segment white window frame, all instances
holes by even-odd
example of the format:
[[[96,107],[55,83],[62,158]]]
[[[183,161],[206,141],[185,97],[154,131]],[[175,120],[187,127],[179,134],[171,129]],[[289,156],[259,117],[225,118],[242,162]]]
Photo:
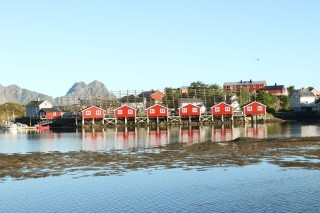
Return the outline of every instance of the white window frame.
[[[188,109],[186,108],[182,108],[182,113],[187,113],[188,111]]]
[[[198,111],[198,108],[192,108],[192,112],[195,113],[199,112]]]
[[[122,115],[123,114],[123,110],[118,110],[117,113],[118,115]]]
[[[263,88],[263,85],[259,85],[260,88]]]
[[[58,114],[55,112],[53,112],[53,116],[56,116]]]
[[[96,115],[102,115],[101,110],[96,110]]]
[[[163,114],[165,114],[166,110],[164,109],[160,109],[160,113]]]
[[[220,112],[220,107],[215,107],[215,112]]]
[[[226,107],[225,110],[226,112],[230,112],[231,110],[231,108],[230,107]]]
[[[252,111],[252,106],[248,106],[247,109],[247,111]]]
[[[259,111],[263,111],[263,106],[258,106],[257,109]]]
[[[155,109],[150,109],[150,114],[155,114]]]
[[[132,109],[129,109],[128,111],[128,115],[130,115],[134,114]]]
[[[91,111],[87,110],[89,111],[85,111],[87,112],[85,113],[87,116],[91,116]]]

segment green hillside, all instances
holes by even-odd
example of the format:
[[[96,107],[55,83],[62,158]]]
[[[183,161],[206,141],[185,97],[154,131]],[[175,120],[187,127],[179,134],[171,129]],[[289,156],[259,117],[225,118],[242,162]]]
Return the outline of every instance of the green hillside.
[[[6,103],[1,105],[0,106],[0,123],[4,122],[2,121],[8,119],[8,116],[10,119],[14,115],[15,118],[20,118],[25,117],[26,111],[25,107],[24,105],[20,105],[15,103]]]

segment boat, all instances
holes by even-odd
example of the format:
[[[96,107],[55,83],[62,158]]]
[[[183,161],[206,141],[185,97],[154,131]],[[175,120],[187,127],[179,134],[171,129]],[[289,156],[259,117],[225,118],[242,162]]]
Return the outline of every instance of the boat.
[[[4,124],[2,125],[2,129],[9,130],[17,130],[18,129],[18,125],[15,123],[13,123],[9,121],[4,121]]]
[[[50,127],[48,126],[41,126],[40,125],[36,126],[36,129],[39,130],[50,130]]]

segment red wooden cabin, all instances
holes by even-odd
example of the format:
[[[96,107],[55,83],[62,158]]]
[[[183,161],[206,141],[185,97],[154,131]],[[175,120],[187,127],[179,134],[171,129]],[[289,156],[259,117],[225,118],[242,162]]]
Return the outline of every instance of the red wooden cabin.
[[[86,108],[82,110],[81,109],[81,113],[82,119],[103,119],[105,116],[105,111],[101,108],[94,106],[90,106]]]
[[[56,108],[42,108],[39,112],[39,117],[43,119],[51,119],[49,120],[61,117],[63,113],[62,112],[62,111]]]
[[[118,107],[118,108],[114,110],[114,114],[117,119],[120,118],[135,118],[137,113],[137,110],[133,108],[126,105],[122,105],[124,106]]]
[[[195,116],[200,116],[201,114],[201,108],[198,106],[196,106],[192,104],[188,104],[179,108],[179,113],[180,117]]]
[[[245,115],[261,115],[266,114],[266,106],[262,104],[255,101],[250,103],[249,103],[244,106],[243,105],[243,110]]]
[[[154,102],[155,100],[155,103],[162,103],[163,99],[166,95],[165,93],[158,91],[154,92],[152,95],[151,93],[151,98]]]
[[[216,105],[211,108],[211,112],[213,116],[231,115],[233,115],[233,107],[230,105],[225,103],[225,102],[221,102],[223,103],[220,103]]]
[[[168,115],[168,108],[158,104],[156,104],[148,108],[147,109],[147,116],[150,117],[167,117]]]

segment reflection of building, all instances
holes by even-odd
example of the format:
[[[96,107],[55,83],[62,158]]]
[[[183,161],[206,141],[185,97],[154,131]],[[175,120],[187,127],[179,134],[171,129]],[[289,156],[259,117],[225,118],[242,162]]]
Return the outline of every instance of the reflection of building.
[[[191,145],[197,143],[201,143],[200,129],[191,129],[193,128],[183,129],[181,127],[180,132],[180,142],[185,143],[189,145]]]
[[[246,126],[245,129],[245,137],[256,138],[261,138],[259,139],[266,138],[267,138],[267,127],[264,125],[255,125],[253,126]]]
[[[231,128],[220,127],[222,128],[213,128],[212,135],[213,133],[212,138],[214,142],[217,142],[230,141],[234,139],[235,139],[233,134],[233,130],[234,130],[231,126]]]
[[[82,149],[86,151],[96,151],[105,150],[106,148],[105,136],[105,132],[103,128],[102,131],[98,132],[93,129],[91,132],[86,132],[83,128],[82,130]]]
[[[157,147],[164,146],[169,144],[169,133],[167,129],[166,130],[162,130],[156,129],[158,130],[148,130],[148,145],[152,147]]]
[[[132,130],[134,131],[128,131],[126,128],[124,131],[120,131],[116,130],[115,133],[115,144],[114,148],[117,149],[121,150],[122,149],[126,150],[127,149],[136,148],[137,146],[137,129]]]

